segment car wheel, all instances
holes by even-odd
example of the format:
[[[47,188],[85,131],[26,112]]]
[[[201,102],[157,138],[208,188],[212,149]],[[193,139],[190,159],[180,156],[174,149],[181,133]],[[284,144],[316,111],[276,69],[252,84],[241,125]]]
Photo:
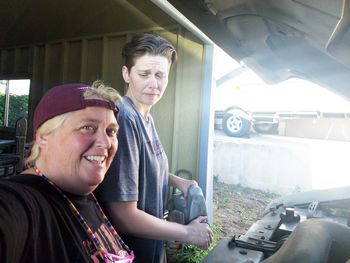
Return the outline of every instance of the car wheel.
[[[278,123],[257,123],[253,124],[253,127],[256,132],[266,134],[277,134],[278,132]]]
[[[242,137],[246,135],[249,132],[251,125],[250,121],[237,114],[229,112],[224,115],[222,126],[223,124],[223,129],[226,135],[234,137]]]

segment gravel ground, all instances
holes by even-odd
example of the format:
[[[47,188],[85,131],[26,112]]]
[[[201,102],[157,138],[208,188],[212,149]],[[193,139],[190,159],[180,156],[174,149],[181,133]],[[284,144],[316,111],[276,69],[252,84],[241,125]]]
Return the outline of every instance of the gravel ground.
[[[231,185],[218,182],[214,182],[214,192],[213,196],[214,204],[214,224],[221,229],[219,236],[231,236],[236,235],[236,237],[245,233],[249,229],[251,225],[259,219],[268,203],[277,196],[277,195],[259,190],[243,187],[238,185]]]

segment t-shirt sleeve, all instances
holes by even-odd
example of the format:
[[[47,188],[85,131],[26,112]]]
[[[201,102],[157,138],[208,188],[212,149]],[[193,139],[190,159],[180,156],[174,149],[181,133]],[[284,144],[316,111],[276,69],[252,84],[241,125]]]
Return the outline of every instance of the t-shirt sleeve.
[[[104,180],[95,192],[96,196],[100,202],[104,203],[107,202],[130,201],[138,201],[138,187],[139,173],[140,151],[142,146],[141,137],[142,139],[136,119],[129,115],[122,115],[118,119],[119,128],[118,135],[118,148],[114,159],[106,175]]]
[[[29,235],[31,230],[34,226],[30,226],[30,219],[28,211],[32,210],[27,206],[28,202],[26,199],[26,192],[10,183],[6,183],[0,182],[0,262],[20,262],[24,258],[21,258]]]

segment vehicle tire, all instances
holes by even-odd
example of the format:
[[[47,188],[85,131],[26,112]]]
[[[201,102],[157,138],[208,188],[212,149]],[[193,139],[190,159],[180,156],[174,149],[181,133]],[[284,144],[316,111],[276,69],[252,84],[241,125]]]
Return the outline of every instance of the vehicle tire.
[[[257,133],[268,134],[277,134],[278,132],[278,123],[256,123],[252,125],[254,129]]]
[[[228,112],[224,115],[222,124],[225,134],[232,137],[242,137],[246,135],[250,130],[251,125],[250,121],[237,114],[230,112]]]

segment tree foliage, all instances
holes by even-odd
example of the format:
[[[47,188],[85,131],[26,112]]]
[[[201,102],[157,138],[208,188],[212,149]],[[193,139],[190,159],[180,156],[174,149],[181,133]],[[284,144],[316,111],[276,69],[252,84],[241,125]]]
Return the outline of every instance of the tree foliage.
[[[11,127],[15,127],[16,120],[20,118],[21,117],[28,117],[28,95],[16,95],[10,94],[9,105],[9,113],[8,126]],[[5,101],[5,96],[4,94],[0,94],[0,126],[4,126]]]

